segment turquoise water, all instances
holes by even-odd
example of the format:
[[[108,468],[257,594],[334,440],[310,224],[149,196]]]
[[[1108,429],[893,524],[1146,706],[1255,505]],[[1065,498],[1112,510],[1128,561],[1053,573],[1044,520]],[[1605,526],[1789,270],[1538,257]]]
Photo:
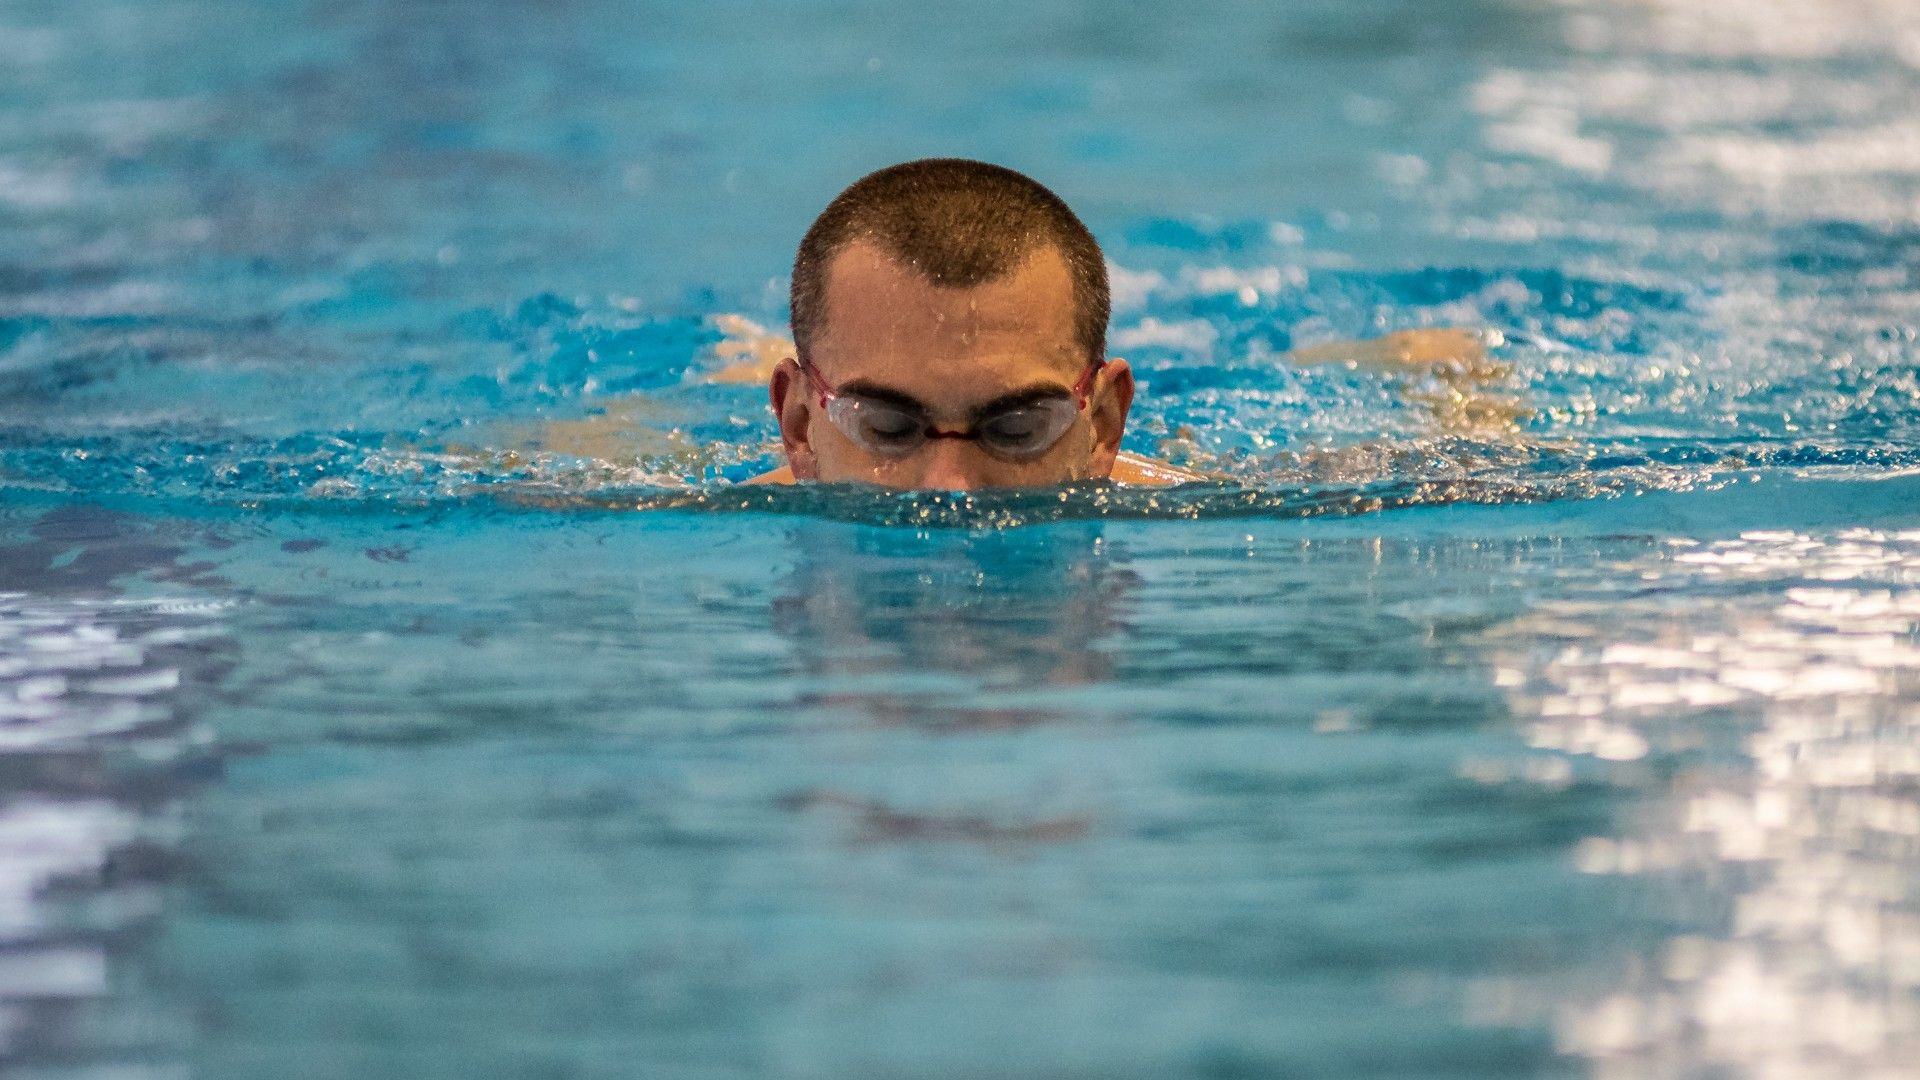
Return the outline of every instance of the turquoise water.
[[[921,12],[892,6],[0,0],[0,1072],[30,1077],[639,1077],[1900,1076],[1920,1054],[1920,136],[1920,19],[1898,2],[1218,3],[1168,14],[1056,2]],[[1034,173],[1080,208],[1116,267],[1115,348],[1143,378],[1129,445],[1225,476],[1190,489],[960,496],[730,487],[775,460],[761,389],[712,383],[720,313],[779,326],[790,250],[817,207],[863,170],[929,153],[987,157]],[[1501,370],[1467,393],[1518,413],[1515,429],[1448,421],[1444,377],[1284,364],[1287,349],[1436,325],[1486,332]],[[624,434],[587,447],[546,433],[596,416]]]

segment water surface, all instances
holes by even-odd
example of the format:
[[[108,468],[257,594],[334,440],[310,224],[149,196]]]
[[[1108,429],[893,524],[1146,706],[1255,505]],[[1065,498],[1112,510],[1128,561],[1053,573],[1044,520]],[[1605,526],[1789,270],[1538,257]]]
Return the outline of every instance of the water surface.
[[[1899,1076],[1920,1050],[1920,482],[1917,431],[1920,23],[1902,3],[1211,3],[1173,15],[1057,2],[922,12],[875,4],[740,5],[3,0],[0,37],[0,1061],[18,1075],[446,1077]],[[1058,187],[1107,246],[1117,286],[1113,344],[1143,378],[1128,447],[1220,472],[1217,485],[967,497],[730,487],[775,460],[761,389],[709,382],[723,312],[780,325],[790,250],[816,208],[866,169],[929,153],[997,159]],[[1500,375],[1468,389],[1519,411],[1514,429],[1448,421],[1446,378],[1283,363],[1289,348],[1437,325],[1497,334]],[[622,429],[588,448],[550,433],[581,420]]]

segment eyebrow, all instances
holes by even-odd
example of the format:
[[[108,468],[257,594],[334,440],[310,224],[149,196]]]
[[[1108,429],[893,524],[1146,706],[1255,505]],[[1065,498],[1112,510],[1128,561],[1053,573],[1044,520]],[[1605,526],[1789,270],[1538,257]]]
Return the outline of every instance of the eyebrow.
[[[969,419],[976,422],[995,414],[1043,400],[1072,396],[1071,388],[1052,383],[1040,382],[1021,387],[1003,394],[970,410]],[[838,393],[854,394],[891,404],[928,416],[931,412],[924,403],[908,394],[861,379],[855,379],[838,388]]]
[[[895,405],[925,415],[929,411],[922,402],[908,394],[879,385],[863,379],[855,379],[836,387],[836,393],[844,395],[855,395]]]

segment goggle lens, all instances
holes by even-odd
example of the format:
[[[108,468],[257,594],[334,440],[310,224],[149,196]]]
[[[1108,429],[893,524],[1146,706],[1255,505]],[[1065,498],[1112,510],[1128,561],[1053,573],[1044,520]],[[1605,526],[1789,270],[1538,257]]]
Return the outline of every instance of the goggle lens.
[[[1036,457],[1050,449],[1072,426],[1079,413],[1078,405],[1070,399],[1054,399],[1014,408],[987,418],[977,426],[976,433],[980,441],[990,452],[1017,459]]]
[[[855,444],[870,452],[885,456],[905,456],[925,442],[925,420],[917,414],[897,406],[851,394],[844,394],[830,399],[827,408],[828,419]]]
[[[932,431],[925,417],[918,412],[856,394],[838,394],[828,399],[826,413],[830,422],[858,446],[875,455],[901,458],[917,451],[929,438],[944,437]],[[990,416],[978,423],[969,434],[943,436],[974,439],[992,454],[1015,460],[1034,459],[1052,448],[1074,424],[1080,409],[1076,401],[1064,397],[1025,404]]]

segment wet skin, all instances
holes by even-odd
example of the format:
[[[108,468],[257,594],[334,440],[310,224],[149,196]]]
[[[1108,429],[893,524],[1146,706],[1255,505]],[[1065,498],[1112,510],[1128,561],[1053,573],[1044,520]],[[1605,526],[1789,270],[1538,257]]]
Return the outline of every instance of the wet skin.
[[[1009,275],[971,288],[943,288],[869,243],[857,241],[835,257],[828,270],[825,318],[808,357],[818,376],[831,387],[916,405],[940,432],[966,431],[997,404],[1036,394],[1069,395],[1089,360],[1073,333],[1075,305],[1070,274],[1057,249],[1041,248]],[[901,457],[876,454],[853,442],[827,419],[817,391],[791,356],[775,365],[768,388],[789,467],[755,478],[756,483],[789,483],[799,480],[869,483],[888,487],[963,490],[990,487],[1041,487],[1094,478],[1163,485],[1198,476],[1118,451],[1135,388],[1126,360],[1110,358],[1093,379],[1085,407],[1059,442],[1029,461],[995,456],[974,440],[932,439]]]

